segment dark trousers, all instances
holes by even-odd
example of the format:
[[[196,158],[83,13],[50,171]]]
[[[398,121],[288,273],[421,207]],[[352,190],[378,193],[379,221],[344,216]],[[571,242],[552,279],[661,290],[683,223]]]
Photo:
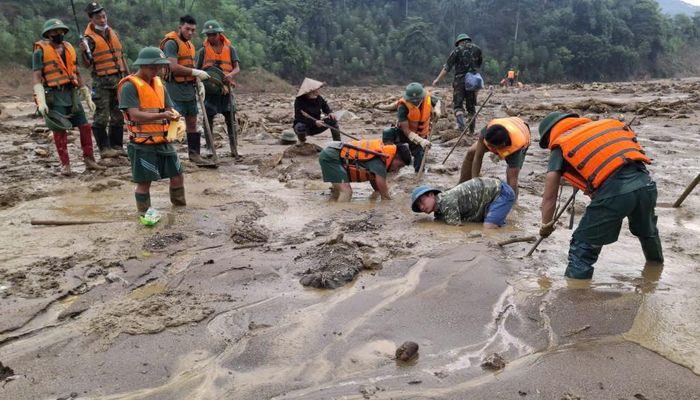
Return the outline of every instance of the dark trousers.
[[[465,111],[465,107],[469,119],[476,113],[477,91],[467,91],[465,87],[463,76],[458,78],[456,76],[453,82],[453,107],[455,114],[455,116],[464,115]],[[474,133],[475,129],[476,119],[473,119],[469,126],[470,133]]]
[[[319,127],[314,124],[312,125],[302,122],[298,122],[294,124],[293,128],[300,142],[306,142],[306,136],[313,136],[319,134],[323,132],[329,128],[323,127]],[[332,119],[329,117],[322,119],[325,124],[334,128],[338,129],[339,126],[337,120]],[[330,129],[331,131],[332,139],[335,141],[341,141],[340,133],[336,130]]]
[[[407,143],[413,158],[413,163],[415,172],[418,172],[424,155],[424,149],[420,145],[410,142],[402,130],[398,127],[391,127],[383,130],[382,139],[384,144],[392,144]]]

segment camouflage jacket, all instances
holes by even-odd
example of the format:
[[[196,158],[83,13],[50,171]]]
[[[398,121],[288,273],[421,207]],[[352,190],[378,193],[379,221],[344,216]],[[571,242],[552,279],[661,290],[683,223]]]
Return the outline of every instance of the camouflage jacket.
[[[435,212],[435,219],[443,221],[448,224],[453,225],[458,225],[468,222],[483,222],[485,217],[486,208],[501,192],[501,180],[494,178],[484,178],[478,177],[462,183],[448,190],[437,195],[437,209]]]
[[[443,67],[445,70],[450,71],[454,66],[455,70],[455,78],[463,77],[468,72],[474,72],[482,66],[482,51],[478,46],[470,42],[462,42],[464,43],[457,47],[449,54],[447,61]]]

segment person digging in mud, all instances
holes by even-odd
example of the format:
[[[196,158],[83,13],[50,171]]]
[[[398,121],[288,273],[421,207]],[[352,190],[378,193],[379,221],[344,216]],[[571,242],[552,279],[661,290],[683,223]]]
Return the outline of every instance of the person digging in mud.
[[[330,127],[339,128],[338,122],[333,112],[324,98],[319,93],[321,88],[326,84],[309,78],[305,78],[297,94],[294,104],[294,114],[293,129],[299,140],[299,144],[306,143],[306,137],[320,134]],[[333,141],[341,141],[340,133],[336,130],[330,129]],[[304,112],[315,119],[305,117]],[[322,119],[322,114],[325,115]]]
[[[456,39],[455,44],[455,48],[450,54],[439,74],[431,84],[436,87],[440,81],[454,66],[455,72],[453,83],[453,107],[456,119],[456,129],[462,132],[465,128],[465,104],[466,106],[466,111],[470,117],[476,113],[477,91],[467,91],[465,85],[465,75],[468,73],[476,73],[481,67],[483,62],[481,49],[477,45],[473,44],[471,38],[466,34],[459,34]],[[470,134],[474,133],[476,120],[472,120],[469,127]]]
[[[648,264],[663,263],[662,247],[656,223],[657,217],[654,210],[657,197],[656,185],[645,166],[651,162],[639,144],[633,131],[621,121],[610,119],[595,121],[572,114],[553,112],[543,119],[539,127],[539,147],[551,149],[542,203],[542,225],[539,232],[542,237],[548,237],[555,229],[553,218],[561,177],[573,186],[583,191],[592,199],[571,238],[565,276],[574,279],[591,279],[594,271],[593,265],[597,260],[603,246],[617,241],[623,219],[627,216],[631,233],[639,238],[643,252]]]
[[[432,145],[428,138],[430,134],[431,124],[441,116],[441,104],[439,99],[434,96],[419,83],[413,82],[406,87],[404,95],[394,105],[397,112],[397,126],[385,129],[382,135],[383,142],[387,144],[400,143],[408,143],[412,155],[415,172],[419,171],[424,152]]]
[[[213,120],[217,113],[224,116],[232,157],[237,155],[235,123],[235,104],[232,100],[231,90],[236,86],[234,78],[240,72],[239,59],[235,48],[224,34],[224,30],[218,22],[213,19],[204,23],[203,33],[207,36],[202,48],[197,52],[196,61],[196,68],[206,70],[214,67],[223,72],[223,86],[218,89],[216,93],[210,90],[206,92],[205,101],[205,107],[209,125],[213,129]]]
[[[195,47],[191,40],[196,30],[196,22],[193,17],[186,15],[181,18],[177,31],[169,32],[160,43],[160,47],[168,58],[170,63],[170,72],[166,78],[167,93],[172,97],[175,109],[185,118],[189,159],[195,164],[201,166],[211,166],[210,162],[202,158],[200,154],[201,144],[201,134],[197,129],[197,96],[204,99],[205,93],[202,81],[209,79],[208,73],[200,69],[195,68]]]
[[[34,43],[32,81],[35,100],[37,104],[39,113],[44,116],[53,132],[53,136],[58,155],[62,166],[61,174],[65,176],[71,176],[70,160],[67,147],[68,141],[68,134],[66,129],[77,126],[80,133],[80,141],[83,157],[87,170],[102,170],[107,169],[95,162],[92,143],[92,131],[91,126],[88,122],[79,97],[85,102],[90,110],[94,111],[95,105],[92,101],[89,89],[83,85],[77,64],[77,53],[70,43],[64,40],[64,36],[69,32],[69,28],[58,19],[49,19],[44,23],[42,33],[43,39]],[[51,114],[58,114],[61,118],[65,117],[70,121],[68,125],[58,126],[52,122]]]
[[[509,185],[496,178],[479,177],[464,182],[444,192],[427,185],[417,186],[412,193],[412,210],[417,213],[434,213],[435,219],[451,225],[459,225],[471,222],[482,222],[485,228],[497,228],[505,224],[505,219],[515,203],[515,194]]]
[[[92,128],[94,137],[102,159],[127,155],[123,148],[123,141],[124,131],[123,118],[118,106],[117,85],[124,76],[128,75],[128,71],[124,57],[121,43],[117,34],[107,23],[107,14],[103,7],[94,1],[87,5],[85,10],[90,20],[84,33],[86,40],[79,43],[82,51],[82,63],[85,68],[91,68],[95,108]],[[87,49],[89,50],[92,58],[88,57]],[[106,129],[109,125],[109,135]]]
[[[468,150],[463,161],[460,173],[460,184],[480,174],[483,158],[487,150],[506,162],[506,181],[518,197],[518,180],[520,171],[523,165],[530,142],[530,130],[528,124],[518,117],[495,118],[489,122],[487,126],[482,129],[479,138]]]
[[[369,181],[375,191],[370,198],[374,199],[379,196],[387,201],[391,199],[386,178],[388,172],[395,172],[411,163],[411,154],[407,144],[384,144],[379,138],[370,140],[354,140],[348,143],[334,142],[321,151],[319,158],[322,173],[323,181],[332,183],[332,198],[340,202],[350,201],[352,196],[352,190],[350,182],[362,182]]]
[[[123,113],[130,136],[130,140],[127,147],[132,171],[132,180],[136,183],[135,196],[138,212],[145,213],[150,206],[150,182],[170,177],[170,199],[174,206],[186,206],[182,167],[175,150],[166,137],[171,121],[179,119],[179,115],[173,108],[173,104],[159,76],[170,63],[160,48],[146,47],[140,51],[134,65],[139,67],[137,72],[122,79],[118,86],[119,106]]]

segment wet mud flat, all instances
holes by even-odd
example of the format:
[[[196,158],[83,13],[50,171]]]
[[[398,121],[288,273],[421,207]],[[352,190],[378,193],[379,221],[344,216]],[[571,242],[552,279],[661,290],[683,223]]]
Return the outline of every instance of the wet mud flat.
[[[291,94],[280,93],[240,96],[241,159],[228,158],[220,119],[215,123],[222,163],[217,170],[201,170],[189,164],[182,148],[188,207],[171,208],[166,183],[153,184],[152,204],[166,215],[151,229],[139,225],[125,159],[101,173],[82,173],[76,146],[69,147],[77,174],[67,179],[55,175],[56,150],[31,114],[31,105],[18,99],[4,99],[0,130],[9,138],[0,145],[3,194],[0,241],[0,398],[17,399],[230,399],[700,399],[700,305],[699,196],[691,195],[681,209],[657,208],[667,266],[646,268],[637,240],[624,228],[619,242],[603,249],[593,281],[586,287],[573,287],[563,277],[570,232],[562,224],[531,258],[522,258],[530,245],[526,243],[497,248],[495,241],[536,232],[547,153],[533,145],[521,176],[520,200],[503,230],[484,232],[478,225],[447,228],[409,210],[410,192],[417,183],[408,167],[390,179],[394,201],[370,203],[368,185],[356,184],[352,204],[330,203],[328,185],[321,182],[315,146],[300,148],[278,145],[279,133],[290,127]],[[514,91],[496,91],[479,122],[520,112],[536,136],[537,123],[546,112],[542,103],[600,117],[638,117],[632,127],[656,163],[649,168],[659,187],[659,202],[671,203],[699,171],[698,79],[613,84],[540,86]],[[348,110],[340,125],[350,133],[376,138],[395,117],[373,106],[401,92],[399,87],[367,88],[330,88],[327,97],[335,109]],[[465,147],[459,146],[445,166],[439,164],[457,138],[450,111],[440,124],[424,181],[446,189],[456,183]],[[102,220],[104,224],[46,227],[29,226],[30,218]],[[396,360],[396,348],[408,340],[419,344],[418,355],[407,362]],[[484,160],[483,175],[503,176],[505,165]],[[325,133],[309,140],[321,148],[331,137]],[[576,222],[588,200],[578,195]],[[439,88],[441,98],[449,104],[450,90]]]

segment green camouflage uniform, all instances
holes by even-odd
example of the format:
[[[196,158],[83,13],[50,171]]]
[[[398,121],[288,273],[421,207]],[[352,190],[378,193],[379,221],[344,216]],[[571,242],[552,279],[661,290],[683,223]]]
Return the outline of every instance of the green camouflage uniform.
[[[493,202],[501,193],[501,180],[494,178],[479,177],[466,181],[444,192],[437,194],[437,209],[435,212],[435,219],[443,221],[448,224],[453,225],[457,225],[468,222],[483,222],[485,217],[487,206]]]
[[[447,61],[442,68],[449,72],[454,66],[455,72],[453,83],[453,108],[456,116],[463,116],[465,112],[465,108],[463,105],[466,101],[466,111],[470,117],[474,115],[476,110],[477,95],[477,91],[466,91],[464,80],[466,73],[471,72],[475,72],[482,66],[482,53],[480,48],[476,45],[468,41],[462,41],[449,55]],[[469,128],[472,134],[474,131],[476,121],[472,121]]]

